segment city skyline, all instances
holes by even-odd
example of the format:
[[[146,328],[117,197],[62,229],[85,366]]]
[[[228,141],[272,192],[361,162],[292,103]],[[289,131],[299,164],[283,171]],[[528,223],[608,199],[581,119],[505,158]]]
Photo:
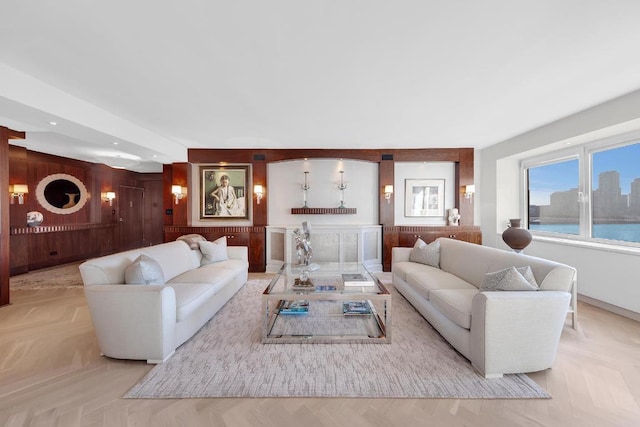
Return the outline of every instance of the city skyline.
[[[577,159],[566,161],[529,169],[529,204],[541,206],[549,205],[551,193],[570,190],[579,187],[579,163]],[[640,142],[630,145],[593,153],[593,190],[597,190],[598,178],[603,172],[614,171],[618,172],[621,191],[625,196],[631,192],[631,184],[633,180],[640,177]]]

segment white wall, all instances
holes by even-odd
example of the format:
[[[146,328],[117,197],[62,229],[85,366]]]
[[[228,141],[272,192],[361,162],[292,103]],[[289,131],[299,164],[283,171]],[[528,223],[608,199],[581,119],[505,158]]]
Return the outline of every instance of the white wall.
[[[626,132],[640,129],[640,90],[484,149],[479,152],[480,163],[481,201],[478,206],[484,245],[508,249],[500,237],[509,218],[523,218],[520,188],[522,183],[519,171],[519,159],[563,148],[568,144],[576,144]],[[640,251],[617,251],[604,247],[582,245],[575,243],[542,241],[536,238],[525,251],[529,254],[556,260],[576,267],[578,271],[578,293],[586,296],[640,314],[640,288],[636,274]]]
[[[352,160],[326,159],[311,159],[268,163],[267,168],[267,185],[265,197],[268,198],[268,224],[276,226],[301,224],[304,220],[312,224],[379,224],[378,215],[378,163]],[[303,208],[303,193],[301,186],[304,181],[304,172],[309,170],[308,179],[309,188],[307,195],[307,203],[309,208],[336,208],[340,206],[340,192],[337,188],[340,182],[339,170],[344,170],[344,182],[347,186],[344,195],[345,207],[357,209],[357,214],[335,215],[291,215],[291,208]]]
[[[451,162],[396,162],[394,169],[394,219],[395,225],[447,225],[448,208],[455,207],[455,164]],[[443,217],[427,217],[423,218],[409,217],[405,217],[405,201],[406,179],[445,179],[445,208]]]

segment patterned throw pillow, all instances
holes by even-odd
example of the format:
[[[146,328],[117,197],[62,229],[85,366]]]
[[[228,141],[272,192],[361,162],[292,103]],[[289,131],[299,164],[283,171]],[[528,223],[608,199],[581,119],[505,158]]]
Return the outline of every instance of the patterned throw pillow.
[[[199,241],[199,247],[203,255],[201,262],[201,265],[204,265],[218,262],[228,260],[226,235],[212,242],[208,241]]]
[[[440,242],[437,240],[428,245],[419,238],[411,251],[409,261],[423,264],[437,268],[439,268],[440,256]]]
[[[530,266],[523,266],[525,267],[520,267],[516,268],[517,271],[534,287],[535,287],[537,291],[539,288]]]
[[[202,241],[206,241],[206,239],[202,236],[198,234],[187,234],[189,235],[184,235],[177,238],[176,240],[181,240],[188,244],[191,249],[194,250],[198,250],[199,248],[199,242]]]
[[[533,285],[514,267],[510,267],[506,269],[486,274],[479,289],[481,291],[537,291],[538,287]]]
[[[125,284],[164,284],[165,280],[163,271],[159,263],[155,260],[147,255],[141,254],[134,262],[125,269]]]

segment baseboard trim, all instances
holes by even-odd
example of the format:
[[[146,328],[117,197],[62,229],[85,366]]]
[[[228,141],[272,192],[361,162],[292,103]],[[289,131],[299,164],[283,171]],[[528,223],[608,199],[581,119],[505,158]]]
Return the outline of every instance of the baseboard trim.
[[[640,313],[639,313],[610,304],[593,298],[578,294],[578,300],[597,307],[611,312],[636,321],[640,322]]]

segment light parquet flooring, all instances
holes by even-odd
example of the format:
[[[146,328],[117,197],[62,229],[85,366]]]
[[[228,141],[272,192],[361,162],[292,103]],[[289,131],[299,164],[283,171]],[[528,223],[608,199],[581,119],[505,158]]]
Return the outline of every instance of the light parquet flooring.
[[[548,391],[554,398],[546,400],[374,399],[285,398],[275,399],[121,399],[122,395],[153,367],[142,361],[123,361],[108,359],[100,356],[82,288],[16,291],[12,293],[12,305],[0,308],[0,426],[17,426],[242,426],[306,427],[323,426],[538,426],[640,426],[640,323],[580,302],[579,328],[574,331],[567,322],[553,369],[531,374],[532,378]],[[251,274],[249,278],[262,278],[260,274]]]

